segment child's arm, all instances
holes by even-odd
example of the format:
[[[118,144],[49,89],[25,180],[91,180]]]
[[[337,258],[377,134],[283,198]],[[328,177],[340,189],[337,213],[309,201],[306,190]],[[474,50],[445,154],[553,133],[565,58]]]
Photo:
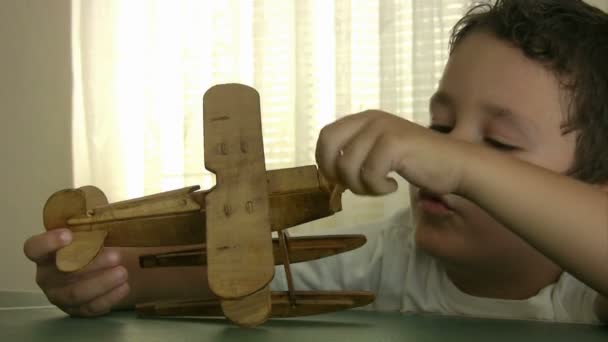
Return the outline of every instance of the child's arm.
[[[462,177],[457,192],[475,202],[525,240],[555,262],[599,293],[595,311],[601,320],[608,323],[608,255],[608,188],[590,185],[513,158],[508,158],[496,152],[476,146],[468,146],[463,148],[469,151],[463,155],[465,162]]]
[[[66,229],[57,229],[31,237],[24,243],[24,252],[29,259],[36,263],[36,281],[51,302],[70,315],[89,317],[103,315],[113,309],[130,308],[136,303],[168,299],[191,298],[210,298],[206,278],[206,270],[202,267],[140,269],[138,261],[139,254],[163,252],[169,250],[158,248],[104,248],[91,264],[81,271],[73,273],[64,273],[57,270],[54,259],[56,251],[71,241],[70,231]]]
[[[322,129],[317,146],[317,159],[320,169],[329,179],[341,183],[356,193],[378,195],[394,191],[397,183],[386,175],[394,170],[411,183],[439,194],[456,193],[472,200],[561,266],[604,296],[608,295],[608,270],[605,265],[608,260],[608,193],[600,189],[532,165],[476,144],[459,141],[431,131],[400,118],[377,111],[369,111],[344,118]],[[606,298],[599,298],[596,312],[606,321],[608,308]]]
[[[608,205],[608,187],[605,192],[598,186],[593,186],[513,158],[508,158],[496,152],[476,146],[467,146],[468,153],[462,155],[465,161],[462,175],[457,192],[475,202],[500,221],[566,270],[602,294],[608,294]]]

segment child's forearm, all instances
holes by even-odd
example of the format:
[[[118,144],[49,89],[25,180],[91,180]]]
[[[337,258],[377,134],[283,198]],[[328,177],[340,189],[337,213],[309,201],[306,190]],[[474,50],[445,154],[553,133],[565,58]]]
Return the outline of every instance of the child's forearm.
[[[477,146],[470,146],[471,150],[467,155],[467,161],[459,193],[475,202],[512,230],[568,271],[602,294],[608,294],[608,271],[605,265],[608,260],[608,192],[601,190],[599,186],[592,186],[512,158],[507,157]]]
[[[176,248],[115,248],[120,251],[122,259],[122,264],[128,269],[130,291],[128,295],[115,309],[133,308],[135,304],[144,302],[192,298],[211,298],[212,296],[208,288],[206,268],[202,266],[196,267],[183,267],[149,268],[143,269],[139,267],[139,256],[146,254],[161,253],[176,250]]]

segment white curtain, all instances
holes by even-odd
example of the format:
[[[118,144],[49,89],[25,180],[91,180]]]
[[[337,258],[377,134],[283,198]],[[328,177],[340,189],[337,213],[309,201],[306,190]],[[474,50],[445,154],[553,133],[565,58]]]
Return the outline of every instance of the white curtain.
[[[606,12],[608,11],[608,0],[586,0],[584,1]]]
[[[214,182],[213,176],[204,170],[203,150],[202,95],[213,84],[233,82],[248,84],[259,90],[263,115],[263,129],[267,169],[314,164],[314,149],[319,128],[343,115],[368,109],[379,108],[424,124],[428,115],[427,102],[435,87],[447,58],[449,32],[468,7],[471,0],[228,0],[224,1],[186,0],[73,0],[74,121],[73,136],[75,186],[96,184],[114,201],[194,184],[208,189]],[[406,186],[396,194],[380,198],[359,198],[348,194],[343,201],[345,211],[328,222],[369,220],[385,215],[407,204]]]

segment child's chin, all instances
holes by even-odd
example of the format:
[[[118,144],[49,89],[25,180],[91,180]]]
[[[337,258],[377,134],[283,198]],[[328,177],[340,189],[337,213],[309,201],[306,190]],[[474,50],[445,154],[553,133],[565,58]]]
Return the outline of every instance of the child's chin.
[[[466,239],[461,235],[457,229],[444,225],[437,225],[426,222],[421,222],[419,221],[416,227],[415,242],[417,248],[431,255],[441,259],[459,259],[463,257],[469,249],[464,243]]]

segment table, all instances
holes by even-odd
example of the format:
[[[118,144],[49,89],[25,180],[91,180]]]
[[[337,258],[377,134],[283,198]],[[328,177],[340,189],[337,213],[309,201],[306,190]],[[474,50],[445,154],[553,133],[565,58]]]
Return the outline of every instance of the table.
[[[133,311],[116,312],[106,316],[92,319],[70,318],[49,304],[43,295],[38,293],[0,291],[0,342],[23,341],[143,341],[147,342],[160,341],[180,342],[185,341],[250,341],[312,342],[343,341],[349,342],[368,341],[388,342],[397,341],[448,341],[453,342],[468,341],[560,341],[579,342],[608,341],[608,327],[521,321],[478,319],[432,315],[369,312],[365,311],[351,311],[294,319],[274,319],[255,329],[241,329],[221,319],[175,318],[137,318]]]

